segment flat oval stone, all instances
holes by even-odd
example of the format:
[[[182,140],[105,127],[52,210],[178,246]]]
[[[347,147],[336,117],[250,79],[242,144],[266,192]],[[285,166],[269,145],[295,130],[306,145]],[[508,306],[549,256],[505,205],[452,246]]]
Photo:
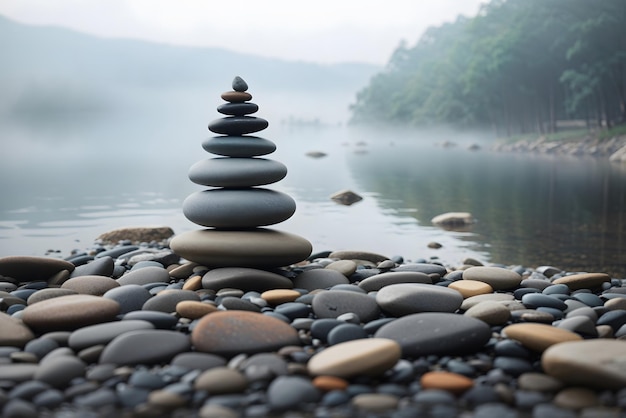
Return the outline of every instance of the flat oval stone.
[[[0,380],[18,383],[28,381],[32,379],[38,369],[39,365],[38,364],[22,363],[11,363],[7,364],[2,364],[2,367],[0,367]]]
[[[313,385],[309,379],[299,376],[279,376],[271,382],[267,390],[267,396],[271,409],[275,411],[284,411],[296,408],[304,404],[317,402],[321,395],[319,391]]]
[[[340,250],[338,251],[334,251],[328,255],[328,258],[334,259],[351,260],[365,260],[375,264],[382,262],[390,258],[382,255],[370,252],[362,251]]]
[[[464,315],[472,317],[481,320],[490,325],[501,325],[507,323],[511,315],[507,307],[500,303],[495,301],[483,301],[467,310]]]
[[[553,281],[554,284],[564,284],[568,286],[571,290],[584,289],[592,289],[600,287],[604,282],[610,282],[611,279],[609,275],[604,273],[585,273],[583,274],[579,274],[571,275],[559,278]]]
[[[523,296],[521,302],[528,308],[535,309],[541,307],[546,307],[558,309],[563,311],[563,310],[567,309],[567,305],[562,301],[558,298],[547,295],[535,293],[531,293]]]
[[[578,341],[583,339],[577,334],[567,330],[557,328],[550,325],[535,323],[520,323],[506,326],[502,332],[509,338],[518,341],[527,348],[538,352],[542,352],[552,345],[568,341]]]
[[[477,319],[451,313],[418,313],[399,318],[381,327],[374,335],[378,338],[388,338],[398,342],[402,348],[403,356],[417,357],[432,354],[440,355],[473,353],[482,348],[489,340],[491,336],[491,329],[486,323]]]
[[[311,269],[298,274],[293,282],[295,288],[304,289],[311,291],[318,289],[326,289],[339,284],[348,284],[351,282],[345,277],[346,276],[335,270],[329,269]]]
[[[273,160],[261,158],[244,158],[223,157],[219,158],[207,159],[196,162],[190,169],[188,175],[190,180],[197,184],[216,187],[230,187],[235,188],[256,186],[269,184],[277,182],[284,178],[287,173],[287,167],[283,164]]]
[[[121,365],[154,364],[170,361],[176,355],[183,352],[189,351],[191,347],[189,336],[176,331],[160,330],[137,330],[123,333],[115,338],[106,346],[101,355],[99,362],[102,364],[110,363]]]
[[[218,307],[212,304],[196,301],[187,300],[189,301],[182,301],[176,304],[176,312],[180,317],[194,319],[198,319],[207,314],[217,311]]]
[[[114,288],[106,292],[103,296],[103,298],[114,300],[120,304],[120,314],[125,314],[134,311],[141,310],[146,301],[152,297],[152,294],[145,287],[135,284],[125,284],[125,285]]]
[[[500,302],[505,304],[510,303],[515,301],[515,297],[511,294],[505,293],[492,293],[490,294],[483,294],[469,297],[462,302],[461,309],[463,310],[467,310],[481,302],[486,301],[493,301]]]
[[[59,388],[64,388],[72,379],[84,376],[86,369],[86,365],[83,361],[76,357],[67,355],[62,355],[41,362],[40,366],[34,374],[33,379],[45,382],[51,386]]]
[[[42,301],[28,306],[23,310],[22,319],[26,325],[33,329],[41,331],[72,330],[85,326],[97,323],[112,321],[118,314],[120,308],[118,303],[112,300],[90,295],[68,295]]]
[[[212,395],[228,393],[240,393],[245,391],[248,386],[248,381],[244,375],[238,371],[227,367],[224,366],[220,367],[216,367],[205,371],[198,376],[194,382],[194,388],[197,390],[204,390],[208,392]]]
[[[92,275],[109,277],[113,274],[114,268],[114,261],[112,257],[108,256],[101,256],[86,264],[78,266],[72,273],[70,277],[87,276],[94,276]]]
[[[626,387],[626,341],[605,339],[594,339],[590,340],[565,342],[551,346],[543,353],[541,361],[545,373],[556,378],[569,385],[617,390]]]
[[[186,301],[200,301],[200,297],[195,292],[188,290],[168,289],[160,292],[155,296],[147,300],[142,307],[142,310],[157,311],[168,313],[176,312],[176,307],[179,302]]]
[[[175,253],[184,258],[207,266],[224,267],[230,266],[251,267],[277,267],[290,265],[306,259],[311,254],[312,248],[310,241],[296,235],[270,229],[258,228],[253,230],[215,230],[211,229],[190,231],[176,236],[170,241],[170,246]]]
[[[75,268],[74,264],[64,260],[47,257],[27,256],[8,256],[0,258],[0,276],[8,276],[21,282],[34,281],[46,281],[60,271],[66,270],[71,273]]]
[[[130,312],[124,315],[122,321],[135,320],[140,320],[149,322],[154,325],[155,328],[160,329],[171,329],[175,327],[178,322],[178,318],[175,316],[168,313],[156,311],[143,310],[139,310]]]
[[[472,379],[460,374],[443,371],[431,371],[433,372],[428,372],[421,376],[420,381],[422,388],[427,390],[432,389],[446,390],[447,391],[457,395],[462,394],[474,386],[474,382]]]
[[[122,286],[130,284],[141,285],[160,282],[161,283],[167,283],[171,280],[168,271],[162,267],[150,266],[130,271],[116,280]]]
[[[461,305],[463,301],[462,295],[458,292],[444,287],[426,284],[412,283],[404,283],[386,286],[379,290],[376,296],[376,301],[381,309],[395,316],[401,316],[408,315],[420,312],[455,312]]]
[[[291,280],[278,274],[263,270],[243,267],[226,267],[222,268],[216,268],[209,271],[202,276],[202,288],[218,291],[225,288],[230,288],[239,289],[245,292],[252,291],[263,292],[267,290],[278,289],[289,289],[293,288],[293,284]]]
[[[380,314],[380,309],[375,299],[365,294],[349,291],[334,290],[317,293],[314,297],[311,305],[314,313],[319,318],[336,318],[341,315],[347,313],[354,313],[360,318],[361,322],[368,322],[378,318]]]
[[[192,331],[191,338],[194,346],[197,351],[215,354],[230,357],[241,353],[250,354],[277,350],[287,345],[300,345],[297,331],[293,327],[278,319],[258,313],[246,311],[221,311],[207,315],[200,319]]]
[[[488,284],[484,282],[473,280],[459,280],[452,283],[447,288],[453,289],[459,292],[464,298],[468,298],[473,296],[493,293],[493,288]]]
[[[35,337],[31,330],[22,323],[22,321],[17,320],[7,314],[0,312],[0,346],[24,347],[28,342],[35,338]]]
[[[245,189],[211,189],[193,193],[186,198],[183,203],[183,212],[186,218],[199,225],[222,228],[248,228],[275,224],[287,220],[294,214],[296,207],[295,201],[287,194],[272,190],[260,188],[249,188]]]
[[[274,142],[260,137],[250,136],[218,136],[205,139],[202,144],[205,151],[218,155],[233,157],[252,157],[266,155],[272,153],[276,150],[276,146]]]
[[[101,344],[106,345],[116,337],[126,332],[147,329],[155,329],[154,325],[149,322],[141,320],[126,320],[92,325],[84,327],[74,331],[69,337],[68,344],[73,350],[78,351],[93,346]]]
[[[97,296],[101,296],[109,290],[110,290],[121,285],[115,280],[109,277],[96,275],[88,275],[86,276],[80,276],[68,279],[61,286],[62,289],[68,289],[73,290],[79,294],[87,294]]]
[[[359,287],[368,292],[373,291],[377,291],[385,286],[402,283],[415,283],[432,284],[432,280],[431,277],[424,273],[407,271],[408,272],[390,272],[380,273],[369,277],[363,280],[359,283]]]
[[[441,265],[430,263],[407,263],[399,266],[393,269],[393,271],[398,271],[396,272],[405,271],[421,272],[428,275],[433,274],[438,274],[441,278],[447,274],[447,269]]]
[[[471,267],[463,271],[463,279],[480,281],[488,284],[495,290],[503,290],[516,288],[522,282],[522,276],[518,273],[514,271],[498,267],[493,267],[477,266],[475,267]]]
[[[310,374],[316,376],[333,376],[348,379],[359,375],[372,376],[380,375],[394,366],[401,357],[402,352],[399,344],[395,341],[383,338],[367,338],[341,343],[327,348],[317,353],[309,360],[307,367]]]
[[[211,132],[227,135],[238,136],[246,134],[258,132],[267,128],[269,124],[267,120],[258,117],[244,116],[232,116],[228,117],[217,119],[209,123],[208,128]]]
[[[233,103],[238,103],[248,101],[252,99],[252,95],[251,94],[244,91],[229,91],[221,94],[221,98],[226,101]]]
[[[284,303],[292,302],[301,296],[300,292],[289,289],[285,289],[276,288],[269,290],[265,291],[259,296],[263,299],[270,305],[275,306]]]
[[[216,110],[220,113],[231,116],[242,116],[252,114],[257,112],[259,108],[257,104],[249,102],[245,103],[226,103],[218,106]]]

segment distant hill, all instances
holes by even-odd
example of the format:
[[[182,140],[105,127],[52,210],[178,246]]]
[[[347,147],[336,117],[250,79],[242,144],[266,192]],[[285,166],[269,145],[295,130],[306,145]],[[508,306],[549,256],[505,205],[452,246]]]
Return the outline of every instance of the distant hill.
[[[0,16],[0,55],[2,59],[0,70],[0,113],[43,112],[62,112],[76,110],[100,111],[124,102],[135,92],[154,94],[182,92],[186,95],[203,95],[205,102],[219,104],[219,97],[211,96],[229,90],[232,77],[241,75],[250,84],[250,91],[255,97],[276,98],[286,101],[284,118],[306,119],[329,118],[328,112],[336,113],[340,120],[346,120],[349,104],[354,101],[356,92],[368,84],[370,77],[380,70],[378,66],[362,63],[349,63],[330,65],[279,60],[243,54],[217,48],[182,47],[127,39],[105,39],[62,28],[25,25]]]

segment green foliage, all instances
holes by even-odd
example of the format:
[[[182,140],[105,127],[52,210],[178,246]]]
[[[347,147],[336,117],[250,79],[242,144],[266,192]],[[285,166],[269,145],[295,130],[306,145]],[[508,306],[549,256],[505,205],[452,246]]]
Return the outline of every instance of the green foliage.
[[[621,0],[493,0],[482,6],[476,17],[469,19],[460,16],[455,22],[429,28],[412,48],[403,41],[395,51],[384,71],[372,78],[370,84],[358,93],[352,112],[354,123],[388,122],[406,125],[455,125],[461,127],[493,127],[498,136],[532,133],[549,134],[557,131],[557,121],[565,119],[584,119],[590,127],[609,126],[626,120],[626,2]]]

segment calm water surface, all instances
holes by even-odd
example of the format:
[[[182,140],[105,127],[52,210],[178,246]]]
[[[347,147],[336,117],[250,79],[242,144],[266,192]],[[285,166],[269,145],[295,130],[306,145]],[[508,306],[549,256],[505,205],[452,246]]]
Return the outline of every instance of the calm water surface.
[[[413,260],[434,257],[453,265],[470,256],[482,261],[535,267],[546,264],[573,271],[603,271],[626,278],[626,169],[595,158],[575,158],[492,153],[486,150],[468,151],[467,146],[478,138],[411,133],[373,133],[343,128],[293,129],[271,123],[269,128],[260,135],[274,141],[279,149],[268,157],[285,163],[290,171],[285,179],[269,187],[289,193],[299,205],[294,217],[273,227],[302,235],[312,242],[315,250],[360,249]],[[43,255],[49,250],[59,250],[56,256],[67,256],[72,249],[88,248],[99,234],[123,226],[168,225],[178,233],[199,228],[182,217],[181,202],[187,195],[202,188],[187,180],[187,170],[195,161],[210,157],[199,145],[208,134],[205,123],[219,115],[212,110],[182,115],[120,114],[105,120],[71,119],[0,124],[1,146],[0,255]],[[469,211],[479,221],[465,232],[446,231],[432,226],[430,218],[448,211]],[[351,189],[365,198],[352,206],[337,205],[328,196],[342,189]],[[443,140],[457,141],[459,146],[447,150],[434,144]],[[308,151],[325,151],[328,156],[316,159],[305,156]],[[428,242],[437,241],[444,246],[437,250],[427,248]]]

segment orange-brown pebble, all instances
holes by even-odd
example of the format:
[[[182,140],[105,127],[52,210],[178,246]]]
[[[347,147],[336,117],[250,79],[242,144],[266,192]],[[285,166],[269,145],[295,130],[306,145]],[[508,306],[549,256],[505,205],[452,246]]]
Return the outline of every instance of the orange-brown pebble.
[[[315,377],[312,382],[314,386],[318,389],[323,391],[342,390],[346,389],[350,383],[347,380],[333,376],[323,375]]]
[[[554,284],[566,284],[570,290],[575,290],[582,289],[586,288],[591,289],[599,287],[605,282],[609,282],[611,278],[608,274],[602,273],[585,273],[579,274],[571,275],[559,278],[553,281]]]
[[[581,336],[565,329],[557,328],[547,324],[531,323],[517,323],[506,327],[501,331],[509,338],[519,342],[526,347],[537,352],[542,352],[549,347],[559,343],[570,341],[580,341],[584,339]]]
[[[449,288],[456,290],[462,295],[464,299],[474,296],[484,294],[488,294],[493,293],[493,288],[489,284],[482,282],[474,280],[460,280],[450,283]]]
[[[421,378],[420,382],[423,389],[438,389],[447,391],[456,394],[461,394],[473,387],[474,383],[473,380],[467,377],[456,373],[441,371],[432,371],[424,374]]]
[[[268,304],[273,305],[278,305],[283,303],[292,302],[302,295],[297,291],[289,289],[274,289],[266,291],[261,294],[261,298],[268,302]]]
[[[182,289],[185,290],[190,290],[194,291],[198,290],[202,288],[202,276],[197,275],[192,277],[191,277],[185,281]]]
[[[208,303],[186,300],[188,301],[182,301],[176,304],[176,313],[180,316],[186,318],[193,319],[197,319],[202,317],[207,314],[217,311],[218,309],[216,306]]]
[[[235,103],[239,103],[251,100],[252,99],[252,95],[246,92],[229,91],[221,94],[221,98],[226,101],[229,102]]]

